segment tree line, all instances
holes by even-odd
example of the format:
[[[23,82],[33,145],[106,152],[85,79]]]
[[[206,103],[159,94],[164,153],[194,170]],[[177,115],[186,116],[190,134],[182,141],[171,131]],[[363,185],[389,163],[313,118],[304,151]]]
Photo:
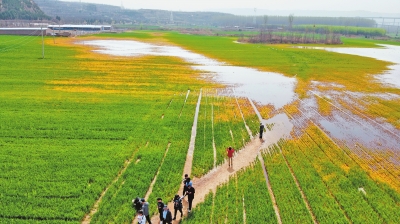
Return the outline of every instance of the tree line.
[[[295,19],[292,20],[292,25],[302,25],[306,24],[321,25],[347,26],[362,27],[376,27],[376,23],[374,20],[370,19],[354,17],[316,17],[298,16],[292,15],[284,16],[256,16],[256,23],[254,23],[254,16],[240,16],[228,14],[222,14],[211,17],[215,25],[230,26],[234,26],[247,27],[249,26],[259,28],[265,25],[264,19],[267,17],[268,21],[267,26],[278,26],[285,27],[289,26],[288,19],[291,16]]]

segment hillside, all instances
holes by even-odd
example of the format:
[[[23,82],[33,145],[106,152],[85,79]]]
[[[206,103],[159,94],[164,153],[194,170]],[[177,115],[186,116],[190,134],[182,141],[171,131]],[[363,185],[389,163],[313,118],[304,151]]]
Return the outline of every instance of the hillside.
[[[160,24],[166,24],[171,22],[171,12],[164,10],[138,9],[140,10],[123,9],[120,7],[110,5],[79,2],[67,2],[55,0],[35,0],[39,7],[47,14],[53,17],[59,16],[63,23],[82,23],[97,24],[95,23],[103,24],[120,23],[118,24],[129,23]],[[210,25],[216,20],[214,18],[230,15],[225,13],[207,12],[189,12],[173,11],[173,22],[176,24],[185,24]]]
[[[38,20],[49,19],[51,18],[43,13],[43,12],[33,0],[0,0],[0,20],[13,20],[17,19],[26,20]]]
[[[248,26],[255,27],[263,27],[264,19],[263,15],[257,16],[255,25],[253,16],[240,16],[226,13],[197,11],[195,12],[173,11],[146,9],[132,10],[110,5],[79,2],[67,2],[56,0],[34,0],[42,11],[54,18],[60,17],[62,23],[77,23],[100,24],[123,24],[127,23],[161,25],[172,24],[186,26],[227,26],[231,27],[236,26],[244,27]],[[294,25],[309,24],[337,25],[344,26],[376,27],[374,20],[348,17],[342,17],[338,18],[332,17],[320,17],[296,16],[293,23]],[[273,25],[278,26],[287,25],[288,16],[275,16],[272,11],[268,16],[268,25]]]

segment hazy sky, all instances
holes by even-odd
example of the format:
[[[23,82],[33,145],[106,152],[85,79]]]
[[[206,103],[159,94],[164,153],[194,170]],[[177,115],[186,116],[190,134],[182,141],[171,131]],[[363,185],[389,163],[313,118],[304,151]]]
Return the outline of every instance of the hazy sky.
[[[253,8],[273,10],[318,10],[341,11],[348,11],[361,10],[386,13],[400,13],[400,0],[273,0],[275,1],[269,0],[82,0],[82,2],[99,3],[119,6],[123,5],[125,8],[134,9],[138,9],[142,8],[149,9],[157,9],[172,10],[176,11],[180,10],[185,11],[202,11],[229,8]],[[64,1],[70,1],[79,2],[79,0],[61,0]]]

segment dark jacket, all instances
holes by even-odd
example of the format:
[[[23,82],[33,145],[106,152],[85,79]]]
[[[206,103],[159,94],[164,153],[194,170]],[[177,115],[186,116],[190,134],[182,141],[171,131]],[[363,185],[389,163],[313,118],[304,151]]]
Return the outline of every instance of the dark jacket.
[[[164,204],[165,203],[161,202],[156,203],[159,205],[157,205],[159,213],[162,214],[164,206]]]
[[[172,222],[172,213],[168,210],[167,209],[167,214],[165,220],[163,217],[163,213],[161,213],[160,218],[161,216],[161,221],[163,221],[163,223],[168,223]]]
[[[264,132],[264,125],[260,125],[260,133]]]
[[[192,187],[189,188],[189,186],[186,192],[187,195],[189,200],[194,199],[195,189]]]

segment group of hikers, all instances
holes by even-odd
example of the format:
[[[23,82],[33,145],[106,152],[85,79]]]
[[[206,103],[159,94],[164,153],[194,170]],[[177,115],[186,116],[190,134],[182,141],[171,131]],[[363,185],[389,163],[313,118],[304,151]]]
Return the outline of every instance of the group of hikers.
[[[174,205],[174,217],[172,217],[172,214],[169,209],[167,205],[163,203],[162,198],[157,198],[157,205],[159,213],[160,223],[165,224],[171,224],[173,220],[176,220],[176,215],[179,210],[182,219],[183,213],[183,199],[188,195],[188,211],[190,214],[192,207],[192,203],[194,198],[195,190],[192,182],[188,174],[185,174],[183,181],[183,189],[182,196],[176,194],[172,201]],[[151,223],[150,215],[149,210],[149,203],[143,198],[138,197],[132,201],[133,205],[137,212],[137,216],[138,224],[144,224],[147,222]],[[228,166],[233,168],[233,157],[235,150],[230,146],[226,149],[228,158]],[[260,122],[260,130],[259,137],[261,141],[264,130],[264,125]]]
[[[187,195],[188,207],[188,211],[190,214],[192,207],[192,203],[194,198],[195,190],[192,182],[188,174],[185,174],[183,181],[183,191],[182,196],[176,194],[172,200],[174,207],[174,217],[172,217],[172,214],[167,205],[163,201],[161,197],[157,198],[157,206],[159,214],[160,223],[165,224],[171,224],[173,220],[176,220],[177,212],[180,212],[182,219],[183,213],[183,200]],[[143,198],[136,197],[132,202],[134,207],[137,212],[137,218],[138,224],[144,224],[147,222],[151,223],[149,208],[149,203]]]

